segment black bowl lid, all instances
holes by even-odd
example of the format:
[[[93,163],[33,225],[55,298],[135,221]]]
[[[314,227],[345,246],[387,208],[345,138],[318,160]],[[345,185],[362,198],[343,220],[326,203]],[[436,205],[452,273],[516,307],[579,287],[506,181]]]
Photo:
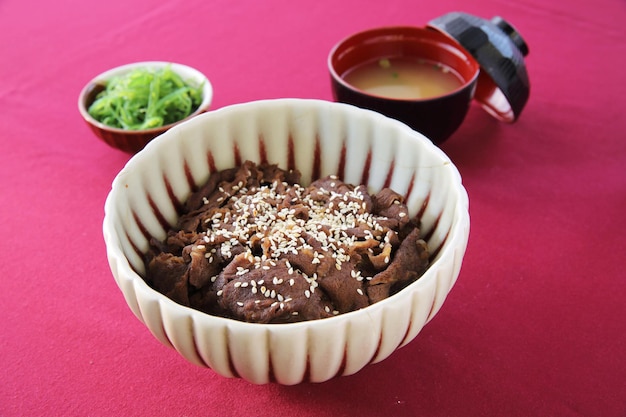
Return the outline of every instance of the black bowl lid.
[[[453,38],[475,58],[481,67],[481,73],[478,80],[475,98],[483,107],[487,111],[501,121],[510,122],[517,120],[528,100],[530,91],[530,84],[524,60],[529,51],[526,43],[517,30],[502,18],[497,16],[489,21],[466,13],[453,12],[429,21],[428,27],[439,31]]]

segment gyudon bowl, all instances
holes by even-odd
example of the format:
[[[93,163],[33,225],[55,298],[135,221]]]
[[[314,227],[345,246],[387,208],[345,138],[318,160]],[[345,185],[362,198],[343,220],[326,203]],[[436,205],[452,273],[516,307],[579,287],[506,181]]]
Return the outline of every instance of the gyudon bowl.
[[[304,382],[322,382],[337,376],[353,374],[369,364],[381,361],[412,340],[440,309],[459,274],[469,235],[468,197],[457,170],[447,156],[428,139],[400,122],[371,111],[340,103],[299,99],[278,99],[235,105],[204,114],[173,128],[150,143],[131,159],[115,179],[106,202],[103,229],[109,263],[115,279],[133,313],[161,343],[174,349],[190,362],[213,370],[226,377],[239,377],[257,384],[273,382],[289,385]],[[152,240],[163,240],[171,227],[177,223],[186,200],[217,172],[241,166],[248,161],[261,164],[274,164],[283,169],[300,171],[303,187],[320,178],[332,175],[349,184],[364,185],[371,194],[388,187],[402,196],[410,217],[419,220],[420,231],[429,248],[429,267],[419,278],[391,296],[364,308],[322,319],[280,324],[251,323],[209,314],[178,304],[146,283],[145,256]]]

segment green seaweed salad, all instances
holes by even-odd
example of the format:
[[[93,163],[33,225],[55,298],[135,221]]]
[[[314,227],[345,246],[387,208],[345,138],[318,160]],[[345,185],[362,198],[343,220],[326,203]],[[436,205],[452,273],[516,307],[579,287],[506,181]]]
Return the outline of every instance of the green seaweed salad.
[[[159,69],[137,68],[123,75],[110,79],[107,83],[104,90],[99,93],[94,101],[89,107],[88,111],[90,115],[100,122],[112,127],[130,130],[141,130],[159,127],[173,123],[185,118],[195,111],[201,103],[203,86],[193,87],[186,82],[168,66]]]

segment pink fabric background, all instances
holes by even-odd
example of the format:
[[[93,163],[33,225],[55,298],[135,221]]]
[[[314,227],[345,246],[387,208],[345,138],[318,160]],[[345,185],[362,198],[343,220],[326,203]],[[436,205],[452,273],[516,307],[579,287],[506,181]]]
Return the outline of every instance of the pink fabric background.
[[[0,416],[15,416],[507,416],[626,416],[626,124],[625,39],[626,3],[622,0],[431,1],[250,1],[200,0],[43,2],[7,0],[0,2],[0,234],[0,313],[3,323],[0,332]],[[214,108],[262,98],[295,97],[331,99],[325,57],[335,42],[357,30],[392,24],[424,25],[430,19],[456,9],[485,17],[502,15],[519,29],[531,48],[527,61],[532,86],[531,99],[517,124],[500,124],[474,105],[461,129],[443,146],[461,172],[469,194],[472,226],[469,248],[459,280],[439,314],[414,341],[385,360],[358,373],[320,384],[254,386],[241,380],[226,379],[188,363],[155,340],[128,309],[108,270],[101,230],[103,206],[111,181],[129,157],[99,142],[82,121],[75,106],[80,89],[93,76],[116,65],[142,60],[170,60],[194,66],[207,74],[215,86]]]

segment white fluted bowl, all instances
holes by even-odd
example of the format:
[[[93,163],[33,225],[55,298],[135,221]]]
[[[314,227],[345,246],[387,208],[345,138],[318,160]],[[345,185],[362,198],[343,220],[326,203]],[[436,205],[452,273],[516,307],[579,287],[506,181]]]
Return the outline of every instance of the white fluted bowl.
[[[115,179],[106,202],[103,229],[110,268],[131,310],[165,346],[172,347],[190,362],[211,369],[225,377],[240,377],[257,384],[272,382],[289,385],[307,381],[320,382],[337,376],[353,374],[369,364],[383,360],[398,348],[410,342],[438,312],[459,274],[469,235],[468,197],[457,170],[448,157],[425,137],[401,123],[374,112],[339,103],[300,99],[277,99],[234,105],[198,116],[173,128],[153,141],[131,159]],[[330,318],[290,324],[265,324],[247,323],[209,315],[178,304],[148,286],[141,277],[145,270],[142,258],[151,237],[163,239],[169,226],[175,224],[182,204],[213,172],[242,164],[246,160],[275,163],[284,168],[297,168],[302,174],[303,186],[318,177],[334,174],[349,183],[367,185],[372,193],[386,186],[405,196],[410,216],[420,215],[424,234],[433,254],[430,267],[421,278],[391,297],[366,308]]]

